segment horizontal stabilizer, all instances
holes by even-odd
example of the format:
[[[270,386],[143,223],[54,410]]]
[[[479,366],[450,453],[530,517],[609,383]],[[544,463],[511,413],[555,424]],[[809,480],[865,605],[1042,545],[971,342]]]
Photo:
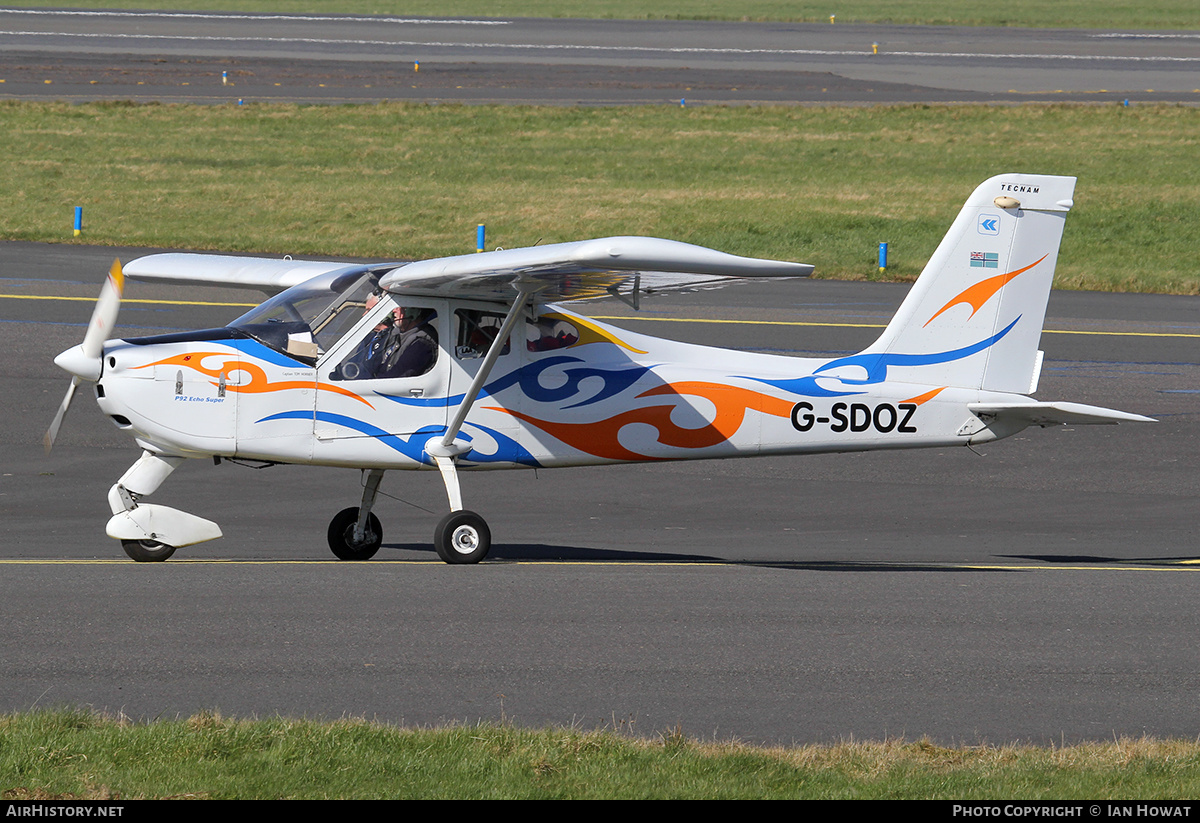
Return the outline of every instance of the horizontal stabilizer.
[[[1125,422],[1156,422],[1153,418],[1090,405],[1067,402],[1029,402],[1023,403],[968,403],[968,409],[974,414],[982,418],[990,417],[1005,422],[1015,422],[1036,426],[1065,425],[1113,424]]]

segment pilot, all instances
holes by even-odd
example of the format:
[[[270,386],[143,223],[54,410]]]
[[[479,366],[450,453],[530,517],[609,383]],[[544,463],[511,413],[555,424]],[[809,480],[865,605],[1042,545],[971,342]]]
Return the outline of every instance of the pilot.
[[[436,361],[438,336],[430,322],[437,316],[434,310],[409,307],[398,307],[389,312],[385,317],[356,348],[353,353],[332,373],[333,380],[357,380],[378,378],[415,376],[428,372]],[[367,298],[370,307],[380,298],[373,294],[374,300]]]
[[[396,378],[423,375],[432,368],[436,360],[438,348],[437,332],[429,323],[436,315],[435,310],[411,307],[397,307],[374,332],[368,369],[371,375],[377,378]]]

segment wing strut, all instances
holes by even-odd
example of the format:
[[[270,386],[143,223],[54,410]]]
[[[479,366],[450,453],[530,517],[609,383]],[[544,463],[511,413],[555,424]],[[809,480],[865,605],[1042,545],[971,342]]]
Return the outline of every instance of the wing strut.
[[[513,326],[524,308],[526,299],[531,292],[521,290],[505,318],[501,328],[493,340],[483,361],[472,383],[464,396],[452,422],[440,442],[440,451],[447,452],[445,456],[456,456],[470,449],[455,446],[454,442],[469,411],[483,385],[486,381],[507,340]]]
[[[470,386],[464,395],[452,421],[440,441],[426,446],[426,452],[433,458],[443,477],[452,511],[462,511],[462,502],[454,459],[470,450],[470,444],[455,442],[467,415],[501,353],[513,327],[522,314],[527,298],[534,292],[517,286],[518,294],[505,318],[499,331],[493,340]]]

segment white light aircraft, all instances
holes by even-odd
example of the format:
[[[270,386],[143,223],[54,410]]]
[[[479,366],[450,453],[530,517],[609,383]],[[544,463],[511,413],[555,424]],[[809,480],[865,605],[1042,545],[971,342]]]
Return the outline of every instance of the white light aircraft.
[[[1031,426],[1151,421],[1147,417],[1082,404],[1033,400],[1043,359],[1038,347],[1066,212],[1072,207],[1075,178],[1005,173],[976,188],[881,338],[860,353],[826,360],[748,353],[657,339],[599,323],[553,303],[611,294],[637,305],[642,294],[721,279],[808,276],[809,265],[745,258],[668,240],[618,237],[403,263],[358,265],[192,254],[155,254],[111,269],[82,343],[54,360],[74,377],[45,440],[49,450],[78,384],[91,382],[100,408],[143,449],[141,456],[110,490],[107,532],[136,561],[164,561],[178,548],[221,537],[217,524],[187,512],[144,502],[185,459],[198,457],[359,468],[363,475],[361,504],[337,513],[327,530],[330,548],[342,560],[368,560],[381,547],[382,527],[372,508],[386,470],[439,470],[451,511],[436,527],[433,543],[447,563],[477,563],[489,552],[491,537],[485,519],[463,507],[459,471],[968,445],[1004,438]],[[146,282],[238,286],[275,294],[225,328],[123,340],[104,340],[115,323],[125,277]]]

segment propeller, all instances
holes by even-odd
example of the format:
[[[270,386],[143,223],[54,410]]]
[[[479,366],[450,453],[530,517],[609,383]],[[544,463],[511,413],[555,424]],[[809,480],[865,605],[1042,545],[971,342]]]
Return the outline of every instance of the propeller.
[[[55,358],[55,364],[72,374],[72,379],[62,402],[43,440],[46,452],[50,453],[59,430],[79,384],[84,381],[95,382],[99,380],[103,367],[103,346],[115,323],[119,311],[124,282],[124,277],[119,259],[115,259],[100,292],[82,343],[63,352]]]

